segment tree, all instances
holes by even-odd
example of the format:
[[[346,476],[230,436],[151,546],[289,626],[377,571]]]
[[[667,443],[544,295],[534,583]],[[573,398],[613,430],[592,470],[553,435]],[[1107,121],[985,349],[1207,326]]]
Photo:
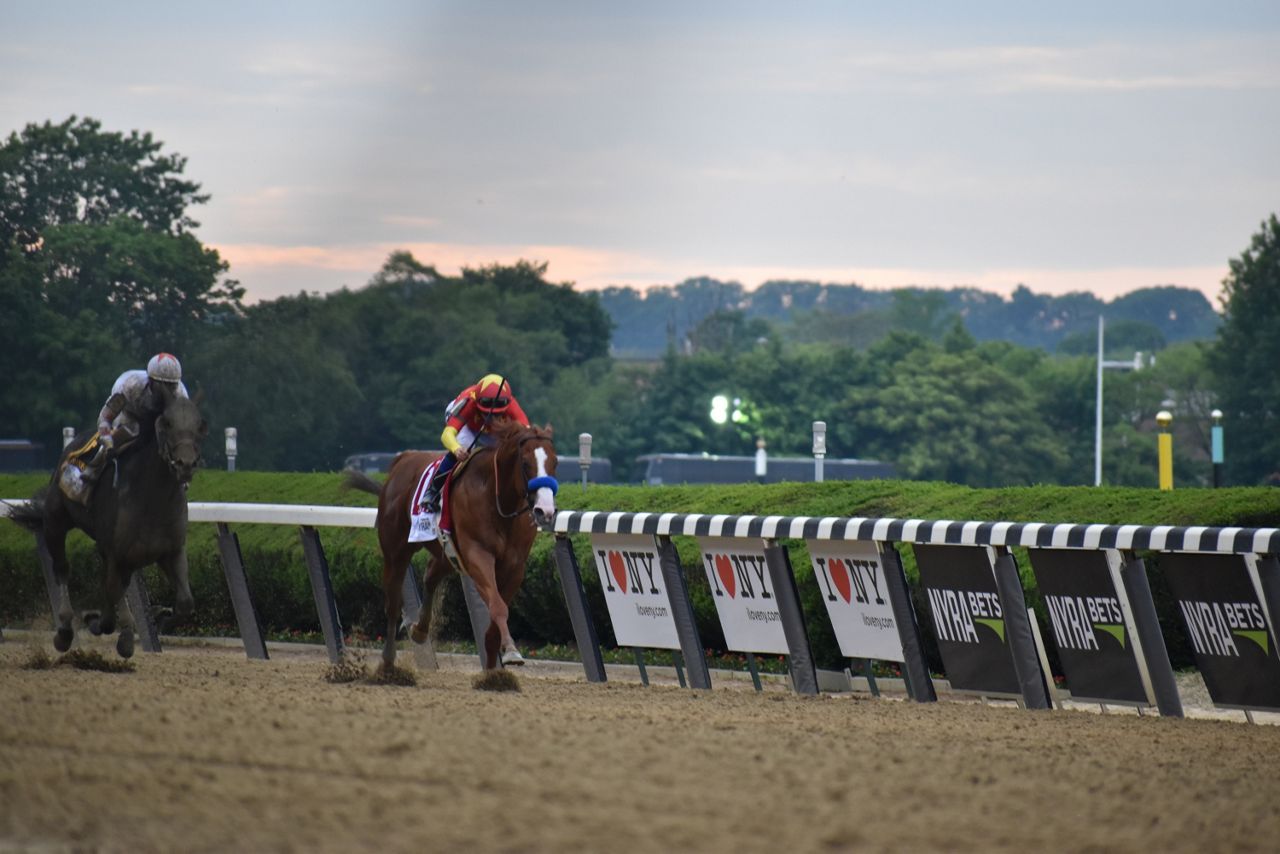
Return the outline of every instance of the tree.
[[[942,290],[930,289],[905,288],[894,291],[892,304],[889,311],[890,324],[894,329],[917,334],[929,340],[939,340],[951,326],[956,316],[949,307],[946,293]]]
[[[11,247],[9,262],[0,264],[0,337],[7,344],[0,349],[0,423],[9,435],[26,437],[46,445],[45,463],[52,466],[60,449],[61,427],[89,427],[118,372],[114,367],[127,359],[105,321],[92,308],[51,306],[42,290],[43,280],[39,266],[29,262],[20,248]]]
[[[1130,320],[1119,320],[1105,324],[1104,332],[1104,345],[1107,358],[1130,358],[1135,352],[1152,353],[1165,349],[1167,343],[1165,336],[1157,326],[1142,321]],[[1064,336],[1058,344],[1056,351],[1063,355],[1096,355],[1098,336],[1096,326],[1090,330],[1071,333]]]
[[[688,336],[694,352],[707,351],[728,354],[742,353],[751,350],[760,343],[767,342],[772,336],[772,329],[768,321],[759,318],[748,319],[741,310],[726,310],[713,313],[704,318]]]
[[[1237,483],[1256,484],[1280,469],[1280,339],[1280,231],[1280,224],[1274,212],[1263,224],[1239,259],[1231,259],[1220,297],[1224,316],[1215,344],[1209,351],[1209,362],[1216,377],[1228,446],[1225,461],[1228,478]]]
[[[233,426],[238,430],[240,463],[247,470],[337,471],[346,455],[368,449],[345,445],[346,438],[360,428],[366,402],[342,354],[324,335],[324,324],[312,321],[324,310],[320,302],[304,295],[296,300],[276,301],[251,308],[246,317],[231,322],[188,360],[186,374],[200,377],[207,397],[206,413],[212,428],[213,460],[220,457],[223,428]]]
[[[51,225],[73,223],[101,225],[118,216],[126,216],[154,230],[177,234],[199,225],[186,214],[189,207],[207,201],[208,196],[198,193],[199,185],[181,177],[187,160],[181,156],[160,154],[161,144],[149,134],[104,132],[97,120],[72,116],[62,123],[28,124],[21,133],[13,132],[0,147],[0,244],[29,248],[38,244],[43,231]]]
[[[981,487],[1031,484],[1056,480],[1068,463],[1066,452],[1035,410],[1035,397],[1023,378],[993,365],[979,348],[955,348],[950,352],[917,336],[895,332],[867,353],[872,381],[849,387],[828,425],[832,440],[859,449],[859,456],[894,462],[902,477],[939,480]]]
[[[159,350],[172,350],[185,358],[211,326],[241,313],[243,291],[234,280],[222,278],[228,268],[215,251],[203,246],[190,231],[198,224],[188,214],[188,207],[208,200],[197,184],[182,177],[185,158],[164,153],[150,134],[105,132],[97,120],[72,117],[61,123],[32,124],[0,143],[0,296],[5,307],[0,329],[6,336],[6,353],[0,359],[6,382],[0,385],[0,413],[11,428],[35,437],[46,436],[66,425],[85,425],[105,397],[115,376]]]

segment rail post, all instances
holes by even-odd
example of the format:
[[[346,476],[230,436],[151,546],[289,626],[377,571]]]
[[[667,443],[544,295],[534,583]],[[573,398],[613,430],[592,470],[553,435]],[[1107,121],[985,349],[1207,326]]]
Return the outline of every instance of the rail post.
[[[1144,561],[1125,551],[1121,572],[1132,611],[1158,710],[1162,716],[1183,717],[1183,711],[1174,676],[1152,597]]]
[[[576,640],[579,648],[588,682],[604,683],[607,679],[597,636],[586,598],[580,571],[570,540],[567,536],[557,536],[554,545],[554,556]],[[638,663],[644,678],[643,659],[637,658]]]
[[[709,671],[690,601],[687,587],[676,549],[669,536],[658,536],[660,566],[667,590],[683,658],[688,671],[689,681],[692,688],[710,690],[711,686]]]

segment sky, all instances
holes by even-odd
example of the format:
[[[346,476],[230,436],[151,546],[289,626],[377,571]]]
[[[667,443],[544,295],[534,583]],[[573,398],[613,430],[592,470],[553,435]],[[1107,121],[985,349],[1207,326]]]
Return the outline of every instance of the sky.
[[[1144,286],[1171,284],[1201,289],[1215,306],[1228,268],[1280,201],[1280,3],[1164,0],[1058,4],[1005,3],[507,2],[23,2],[0,0],[0,135],[74,115],[99,119],[107,131],[150,131],[212,198],[192,211],[199,239],[219,252],[252,301],[366,285],[393,251],[405,249],[442,273],[522,259],[547,263],[547,279],[586,288],[669,285],[700,275],[755,286],[774,278],[857,284],[872,288],[972,286],[1008,295],[1020,283],[1039,293],[1091,292],[1106,300]]]

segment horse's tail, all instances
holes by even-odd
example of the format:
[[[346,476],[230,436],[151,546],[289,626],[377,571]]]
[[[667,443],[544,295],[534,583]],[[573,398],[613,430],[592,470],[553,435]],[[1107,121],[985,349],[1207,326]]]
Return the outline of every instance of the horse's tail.
[[[43,528],[45,515],[45,489],[41,489],[29,502],[8,504],[8,515],[10,519],[19,525],[34,533],[40,532]]]
[[[355,489],[377,495],[381,493],[381,484],[371,478],[363,472],[356,469],[349,468],[344,470],[344,479],[341,485],[343,489]]]

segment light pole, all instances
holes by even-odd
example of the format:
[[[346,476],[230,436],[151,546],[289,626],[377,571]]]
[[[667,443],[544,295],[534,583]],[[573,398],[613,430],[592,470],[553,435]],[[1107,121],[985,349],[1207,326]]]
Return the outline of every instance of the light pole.
[[[1166,491],[1173,489],[1172,444],[1172,434],[1168,431],[1174,416],[1167,410],[1161,410],[1156,415],[1156,421],[1160,428],[1158,436],[1158,454],[1159,488]]]
[[[1215,489],[1221,486],[1224,457],[1224,439],[1221,421],[1223,414],[1221,410],[1216,408],[1210,413],[1214,423],[1211,429],[1212,463],[1212,484]]]
[[[225,444],[225,450],[227,461],[227,472],[235,472],[235,462],[238,450],[237,445],[237,429],[233,427],[228,427],[224,429]]]
[[[591,463],[592,434],[584,432],[579,434],[579,463],[581,470],[583,491],[587,489],[588,473]]]
[[[813,437],[813,452],[815,460],[815,482],[822,482],[824,478],[823,466],[826,453],[826,421],[814,421],[812,425]]]
[[[1132,361],[1112,360],[1104,360],[1104,317],[1100,314],[1098,318],[1095,423],[1095,486],[1100,486],[1102,482],[1103,407],[1103,372],[1105,368],[1140,370],[1142,366],[1142,351],[1137,351]]]

